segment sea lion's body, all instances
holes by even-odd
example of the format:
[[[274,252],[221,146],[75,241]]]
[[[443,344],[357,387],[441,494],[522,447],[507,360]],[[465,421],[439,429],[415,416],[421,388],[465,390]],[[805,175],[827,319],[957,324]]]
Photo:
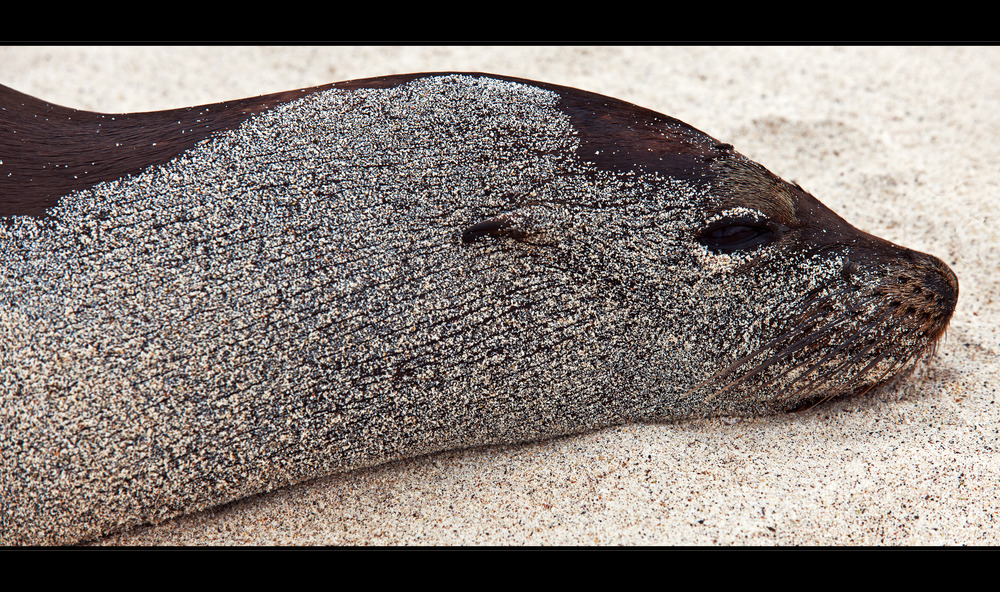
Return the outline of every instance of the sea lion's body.
[[[943,262],[857,231],[809,195],[687,124],[623,102],[563,87],[481,75],[411,75],[342,83],[197,109],[122,117],[78,113],[17,95],[23,110],[12,114],[14,91],[0,92],[11,128],[43,113],[34,139],[0,140],[0,202],[7,222],[0,227],[0,515],[3,544],[69,543],[326,474],[450,448],[531,440],[624,422],[780,412],[834,396],[862,392],[896,377],[933,346],[947,325],[957,298],[957,282]],[[104,142],[94,157],[73,157],[59,145],[87,146],[86,126]]]

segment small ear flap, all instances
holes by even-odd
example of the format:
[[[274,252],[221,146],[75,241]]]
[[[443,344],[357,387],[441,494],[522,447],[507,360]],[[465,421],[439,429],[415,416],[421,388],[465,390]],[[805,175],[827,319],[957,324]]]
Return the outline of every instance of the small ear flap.
[[[469,244],[491,240],[510,240],[527,243],[539,246],[550,244],[553,237],[549,236],[552,229],[548,227],[551,223],[552,212],[546,208],[532,206],[512,212],[505,213],[474,224],[468,227],[462,232],[461,239],[462,244]]]
[[[462,245],[497,240],[514,241],[538,247],[554,247],[562,233],[556,229],[554,216],[560,215],[550,207],[534,204],[514,211],[501,214],[474,224],[462,231]]]
[[[510,218],[506,216],[499,216],[475,224],[467,228],[463,231],[461,239],[463,244],[469,244],[478,241],[485,240],[488,236],[495,239],[508,238],[517,241],[525,240],[529,235],[529,233],[517,229]]]

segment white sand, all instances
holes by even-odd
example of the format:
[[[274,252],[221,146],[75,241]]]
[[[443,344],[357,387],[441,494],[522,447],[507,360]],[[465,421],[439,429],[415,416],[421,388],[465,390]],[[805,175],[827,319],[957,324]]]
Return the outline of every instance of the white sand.
[[[962,295],[945,342],[922,372],[893,392],[778,418],[622,427],[521,446],[452,452],[328,478],[106,539],[105,544],[349,544],[372,545],[422,544],[897,545],[991,545],[1000,540],[1000,404],[997,400],[1000,345],[1000,205],[1000,48],[585,47],[191,48],[0,47],[0,83],[60,105],[110,112],[156,110],[232,99],[353,78],[414,71],[459,70],[487,71],[564,84],[617,97],[679,118],[727,143],[786,179],[796,181],[859,228],[945,260],[959,276]]]

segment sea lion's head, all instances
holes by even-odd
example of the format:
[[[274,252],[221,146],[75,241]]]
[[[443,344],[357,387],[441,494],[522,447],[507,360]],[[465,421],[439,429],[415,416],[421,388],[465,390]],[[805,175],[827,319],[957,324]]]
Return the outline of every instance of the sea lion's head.
[[[773,412],[844,394],[865,392],[906,370],[938,341],[956,304],[958,282],[943,262],[857,231],[807,193],[683,122],[621,101],[565,87],[481,75],[417,74],[348,82],[187,109],[120,116],[70,110],[0,87],[0,195],[0,390],[2,458],[10,461],[0,481],[4,544],[74,541],[315,477],[447,449],[531,440],[636,420]]]

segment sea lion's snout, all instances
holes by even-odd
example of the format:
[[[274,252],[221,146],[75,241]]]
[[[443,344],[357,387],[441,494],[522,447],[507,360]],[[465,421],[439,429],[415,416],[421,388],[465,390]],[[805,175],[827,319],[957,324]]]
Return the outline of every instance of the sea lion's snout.
[[[945,326],[950,319],[957,305],[959,293],[959,285],[957,277],[951,268],[938,258],[931,255],[920,253],[923,257],[929,261],[928,267],[934,272],[928,274],[925,279],[926,285],[932,295],[937,298],[937,306],[941,310]]]
[[[944,334],[957,304],[959,289],[957,278],[952,270],[941,260],[934,256],[904,248],[904,254],[897,259],[887,279],[877,290],[895,311],[895,317],[917,334],[923,335],[931,344]]]
[[[695,302],[707,301],[699,314],[713,321],[712,335],[727,335],[717,340],[699,339],[707,353],[701,362],[711,375],[688,394],[694,398],[703,397],[711,413],[768,412],[797,409],[842,395],[865,393],[910,371],[916,360],[931,354],[948,325],[957,303],[958,285],[955,275],[941,259],[900,246],[858,229],[799,186],[785,181],[726,146],[708,161],[704,177],[710,181],[704,226],[694,232],[693,239],[710,253],[699,269]]]

